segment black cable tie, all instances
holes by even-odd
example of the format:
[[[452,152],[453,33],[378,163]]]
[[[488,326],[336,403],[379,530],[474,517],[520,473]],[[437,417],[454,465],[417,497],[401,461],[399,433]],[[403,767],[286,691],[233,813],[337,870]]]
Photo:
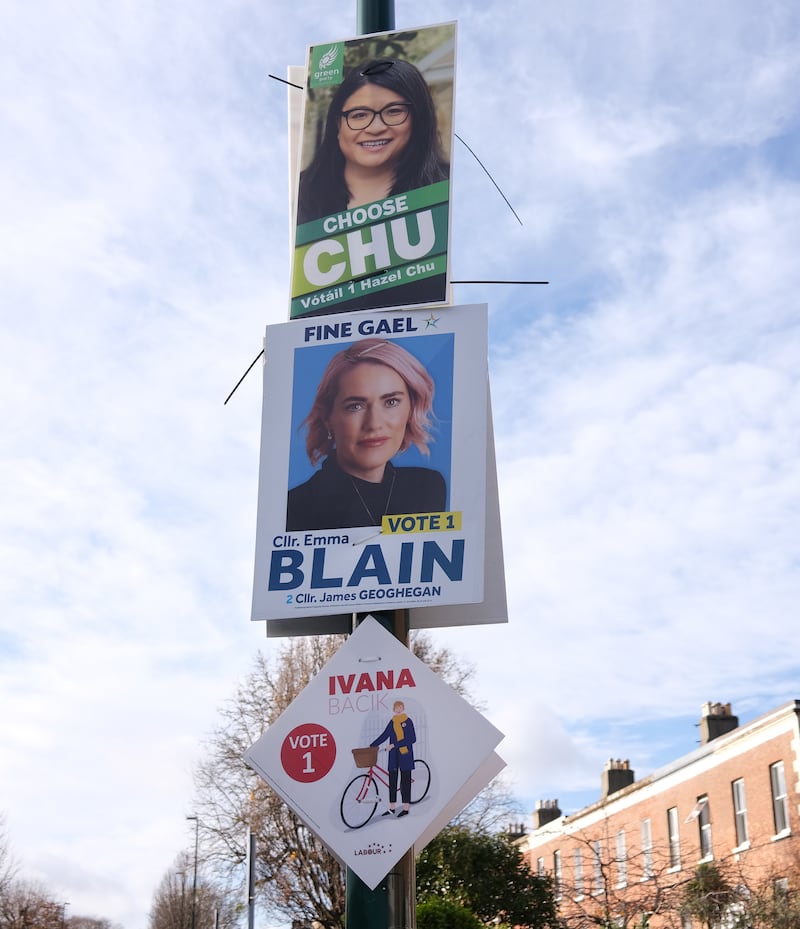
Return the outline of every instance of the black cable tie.
[[[520,225],[523,225],[522,221],[505,195],[488,170],[468,144],[456,133],[454,131],[454,136],[462,143],[473,156],[478,163],[480,165],[504,200],[515,217],[518,221]]]
[[[225,400],[223,405],[226,405],[227,403],[233,395],[252,368],[265,352],[263,348],[262,349],[244,373],[228,396]]]
[[[302,90],[306,89],[301,85],[299,85],[277,76],[272,74],[268,74],[268,77],[277,81],[298,89]]]
[[[382,59],[384,60],[374,62],[373,64],[369,65],[360,72],[360,76],[367,76],[375,74],[381,74],[386,72],[394,65],[394,61],[390,59]]]

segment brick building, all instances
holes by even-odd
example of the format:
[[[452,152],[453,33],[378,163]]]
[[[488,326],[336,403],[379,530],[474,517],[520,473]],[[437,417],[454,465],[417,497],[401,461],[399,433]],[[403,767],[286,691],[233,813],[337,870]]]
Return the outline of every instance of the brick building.
[[[692,917],[681,911],[688,887],[699,865],[713,863],[742,894],[796,891],[800,870],[800,701],[793,701],[740,727],[728,704],[705,703],[700,722],[701,745],[697,749],[637,781],[627,760],[608,760],[602,775],[600,800],[570,816],[562,815],[557,801],[541,801],[533,815],[533,830],[518,841],[532,870],[553,875],[561,916],[570,927],[597,926],[601,919],[611,926],[689,927]]]

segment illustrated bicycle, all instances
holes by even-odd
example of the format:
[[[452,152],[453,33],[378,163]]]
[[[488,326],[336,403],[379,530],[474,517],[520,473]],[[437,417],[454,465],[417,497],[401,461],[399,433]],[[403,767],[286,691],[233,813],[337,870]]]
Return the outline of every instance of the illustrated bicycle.
[[[389,785],[389,772],[377,764],[378,748],[374,747],[352,749],[356,767],[369,769],[365,773],[357,775],[349,782],[343,793],[340,804],[340,812],[342,820],[348,828],[357,829],[366,825],[373,816],[380,801],[379,783],[388,789]],[[412,775],[410,804],[417,804],[428,794],[431,779],[430,768],[424,760],[416,759]]]

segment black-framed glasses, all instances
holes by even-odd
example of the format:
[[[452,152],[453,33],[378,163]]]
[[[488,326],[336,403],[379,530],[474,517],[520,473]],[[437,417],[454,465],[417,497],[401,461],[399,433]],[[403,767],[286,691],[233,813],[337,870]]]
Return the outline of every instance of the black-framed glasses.
[[[378,115],[386,126],[395,126],[403,124],[408,118],[412,104],[403,102],[389,104],[378,110],[367,107],[357,107],[341,112],[341,116],[345,119],[348,126],[351,130],[361,130],[370,126]]]

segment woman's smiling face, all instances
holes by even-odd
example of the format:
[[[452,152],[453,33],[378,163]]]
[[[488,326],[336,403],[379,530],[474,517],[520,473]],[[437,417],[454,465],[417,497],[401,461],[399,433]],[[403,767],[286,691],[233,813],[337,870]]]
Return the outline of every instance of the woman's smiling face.
[[[405,440],[407,423],[411,414],[411,403],[406,383],[398,373],[386,365],[365,362],[356,365],[343,375],[326,425],[334,437],[338,466],[346,472],[367,481],[378,482],[382,480],[386,463],[399,451]]]
[[[340,117],[338,135],[339,146],[346,162],[353,167],[382,169],[393,167],[410,140],[413,115],[409,115],[405,122],[394,126],[386,126],[380,116],[376,115],[370,125],[363,129],[351,130],[344,117]],[[373,84],[365,84],[347,98],[342,109],[348,111],[362,107],[377,111],[393,103],[408,103],[405,99],[395,91]]]

